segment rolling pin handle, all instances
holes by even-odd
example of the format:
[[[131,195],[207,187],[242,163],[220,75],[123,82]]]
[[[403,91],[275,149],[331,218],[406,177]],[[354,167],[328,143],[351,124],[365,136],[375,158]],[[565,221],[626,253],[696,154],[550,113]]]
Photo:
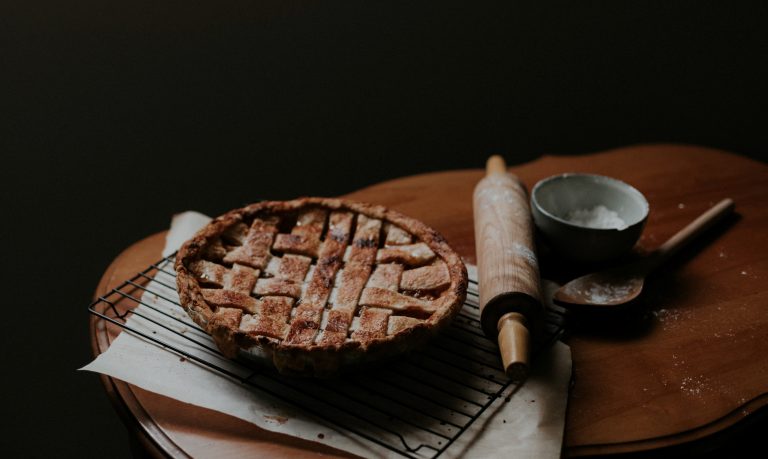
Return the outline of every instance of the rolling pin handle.
[[[516,382],[522,382],[528,377],[529,361],[529,334],[528,325],[525,316],[516,312],[511,312],[503,315],[498,322],[498,343],[501,355],[504,371],[510,379]]]
[[[486,167],[486,175],[499,174],[503,174],[507,172],[507,167],[505,162],[503,158],[499,155],[493,155],[487,160]]]

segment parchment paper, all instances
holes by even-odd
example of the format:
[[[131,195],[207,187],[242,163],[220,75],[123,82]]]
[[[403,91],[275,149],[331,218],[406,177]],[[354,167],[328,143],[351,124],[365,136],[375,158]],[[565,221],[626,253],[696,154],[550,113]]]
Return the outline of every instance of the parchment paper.
[[[273,397],[189,360],[184,361],[176,354],[129,332],[122,332],[108,349],[82,370],[102,373],[150,391],[188,403],[221,412],[250,422],[264,429],[321,443],[365,457],[397,458],[401,456],[387,449],[366,441],[355,435],[326,424]],[[512,386],[444,452],[444,457],[505,457],[560,458],[571,369],[570,348],[559,341],[538,356],[529,379],[521,387]],[[141,301],[183,321],[182,325],[143,305],[138,307],[127,323],[137,330],[148,330],[161,341],[177,346],[230,371],[236,376],[247,377],[242,368],[185,340],[185,336],[215,347],[207,336],[189,319],[184,311],[166,299],[177,299],[173,277],[161,271],[157,274],[151,290],[156,293],[144,293]],[[187,212],[174,216],[163,253],[167,257],[211,218],[195,212]],[[163,330],[140,316],[171,322],[184,336]],[[470,277],[476,279],[476,270],[470,265]],[[169,262],[163,269],[173,270]]]

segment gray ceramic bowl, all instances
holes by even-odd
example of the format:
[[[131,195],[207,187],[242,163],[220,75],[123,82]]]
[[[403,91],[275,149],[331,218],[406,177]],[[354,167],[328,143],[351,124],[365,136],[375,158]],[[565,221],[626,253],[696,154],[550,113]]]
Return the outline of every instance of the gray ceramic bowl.
[[[548,245],[559,254],[571,260],[587,263],[608,261],[626,253],[635,245],[641,234],[649,212],[648,202],[638,190],[622,181],[605,176],[575,173],[567,173],[542,180],[535,185],[531,193],[531,206],[534,222]]]

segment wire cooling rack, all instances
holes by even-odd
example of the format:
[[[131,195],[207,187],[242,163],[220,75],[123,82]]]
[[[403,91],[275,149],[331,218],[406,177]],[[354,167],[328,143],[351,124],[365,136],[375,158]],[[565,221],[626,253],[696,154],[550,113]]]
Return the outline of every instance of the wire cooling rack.
[[[95,301],[88,307],[91,313],[172,352],[289,404],[308,414],[370,442],[409,458],[436,458],[444,452],[495,402],[514,384],[503,374],[496,344],[484,336],[480,324],[477,282],[471,278],[466,303],[453,323],[425,348],[410,353],[396,362],[390,362],[377,369],[346,376],[344,380],[320,380],[285,377],[268,368],[258,367],[245,360],[232,361],[224,358],[209,337],[188,318],[180,306],[175,286],[174,254],[151,265]],[[552,344],[562,335],[564,328],[564,310],[554,306],[548,306],[544,331],[534,345],[534,352]]]

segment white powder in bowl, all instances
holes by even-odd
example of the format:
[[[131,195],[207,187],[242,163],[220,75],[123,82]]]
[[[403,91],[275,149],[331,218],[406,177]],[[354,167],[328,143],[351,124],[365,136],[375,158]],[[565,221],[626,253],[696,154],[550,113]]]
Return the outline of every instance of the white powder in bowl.
[[[621,230],[627,228],[626,222],[614,211],[602,205],[589,209],[579,209],[570,211],[566,216],[566,220],[571,223],[591,228],[604,229],[617,229]]]

